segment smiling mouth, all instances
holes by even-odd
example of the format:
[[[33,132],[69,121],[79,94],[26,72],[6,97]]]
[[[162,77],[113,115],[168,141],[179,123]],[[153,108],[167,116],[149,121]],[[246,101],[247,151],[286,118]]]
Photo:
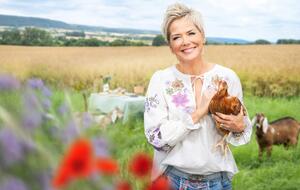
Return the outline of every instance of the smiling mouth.
[[[190,53],[197,47],[190,47],[192,48],[187,48],[183,50],[181,50],[181,52],[186,53]]]

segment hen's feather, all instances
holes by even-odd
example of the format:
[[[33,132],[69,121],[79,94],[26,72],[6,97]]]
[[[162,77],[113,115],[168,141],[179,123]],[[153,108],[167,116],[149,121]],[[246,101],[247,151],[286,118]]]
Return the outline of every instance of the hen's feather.
[[[219,84],[218,90],[217,92],[212,99],[209,106],[209,112],[213,114],[214,114],[217,112],[222,113],[228,115],[238,115],[242,106],[242,104],[238,98],[229,95],[227,89],[228,87],[226,81],[220,81]],[[220,123],[216,122],[216,126],[219,132],[221,132],[222,135],[228,134],[230,131],[224,129],[220,127]]]

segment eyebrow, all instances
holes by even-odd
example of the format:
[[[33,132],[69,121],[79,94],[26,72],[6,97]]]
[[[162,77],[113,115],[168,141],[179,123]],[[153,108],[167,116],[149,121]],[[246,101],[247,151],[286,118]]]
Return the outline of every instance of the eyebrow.
[[[171,37],[178,36],[181,34],[171,34]],[[187,33],[192,32],[194,29],[191,29],[186,32]]]

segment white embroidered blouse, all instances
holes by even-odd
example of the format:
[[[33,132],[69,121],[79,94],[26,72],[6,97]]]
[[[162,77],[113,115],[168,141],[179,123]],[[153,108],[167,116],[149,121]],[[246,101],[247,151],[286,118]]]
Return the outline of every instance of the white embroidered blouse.
[[[191,75],[181,73],[175,65],[168,68],[155,72],[150,81],[146,97],[144,117],[144,122],[145,134],[149,142],[155,148],[154,153],[154,165],[152,173],[152,180],[156,179],[159,175],[163,173],[167,166],[171,165],[179,169],[188,173],[207,175],[216,172],[223,171],[227,171],[234,174],[238,171],[235,161],[230,150],[225,157],[219,148],[214,147],[222,137],[217,131],[211,115],[207,115],[200,119],[198,123],[194,124],[191,117],[191,113],[196,109],[194,90],[191,81]],[[211,70],[203,74],[203,83],[201,93],[212,85],[215,77],[221,78],[227,82],[228,86],[228,93],[232,96],[236,96],[242,101],[242,89],[240,81],[235,72],[228,68],[216,64]],[[245,116],[245,122],[247,126],[242,134],[237,136],[231,132],[227,138],[226,141],[235,146],[246,144],[250,141],[252,130],[251,122],[248,116]]]

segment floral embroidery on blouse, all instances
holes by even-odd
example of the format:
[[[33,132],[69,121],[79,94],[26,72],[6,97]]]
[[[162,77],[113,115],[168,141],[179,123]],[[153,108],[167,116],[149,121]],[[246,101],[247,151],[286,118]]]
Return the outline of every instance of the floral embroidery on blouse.
[[[172,101],[176,106],[177,107],[186,107],[186,105],[189,101],[187,93],[188,93],[187,87],[186,89],[184,85],[182,81],[183,80],[175,79],[176,80],[172,82],[168,81],[166,83],[167,87],[166,89],[166,93],[172,97]]]
[[[158,103],[159,104],[158,96],[156,93],[155,96],[151,97],[147,97],[145,101],[145,109],[148,113],[149,112],[151,108],[157,108]]]
[[[184,112],[188,113],[189,114],[193,113],[195,110],[195,108],[190,106],[188,106],[184,108]]]
[[[155,149],[159,151],[163,151],[167,152],[172,148],[171,146],[167,144],[163,144],[160,130],[160,126],[156,127],[153,131],[153,128],[152,130],[148,130],[147,133],[148,138],[150,143]]]
[[[172,88],[176,89],[177,91],[177,89],[180,90],[184,87],[182,80],[180,80],[176,79],[176,80],[172,82]]]
[[[189,102],[189,101],[187,97],[187,94],[181,94],[180,92],[178,93],[177,94],[172,96],[172,101],[176,106],[177,107],[181,106],[184,107],[187,105],[185,104]]]
[[[155,149],[159,151],[169,152],[172,148],[170,145],[167,144],[159,148],[154,146]]]
[[[171,95],[176,92],[180,92],[184,87],[184,85],[182,81],[182,80],[175,79],[175,81],[171,82],[168,81],[166,84],[169,86],[166,90],[166,93],[169,95]]]

